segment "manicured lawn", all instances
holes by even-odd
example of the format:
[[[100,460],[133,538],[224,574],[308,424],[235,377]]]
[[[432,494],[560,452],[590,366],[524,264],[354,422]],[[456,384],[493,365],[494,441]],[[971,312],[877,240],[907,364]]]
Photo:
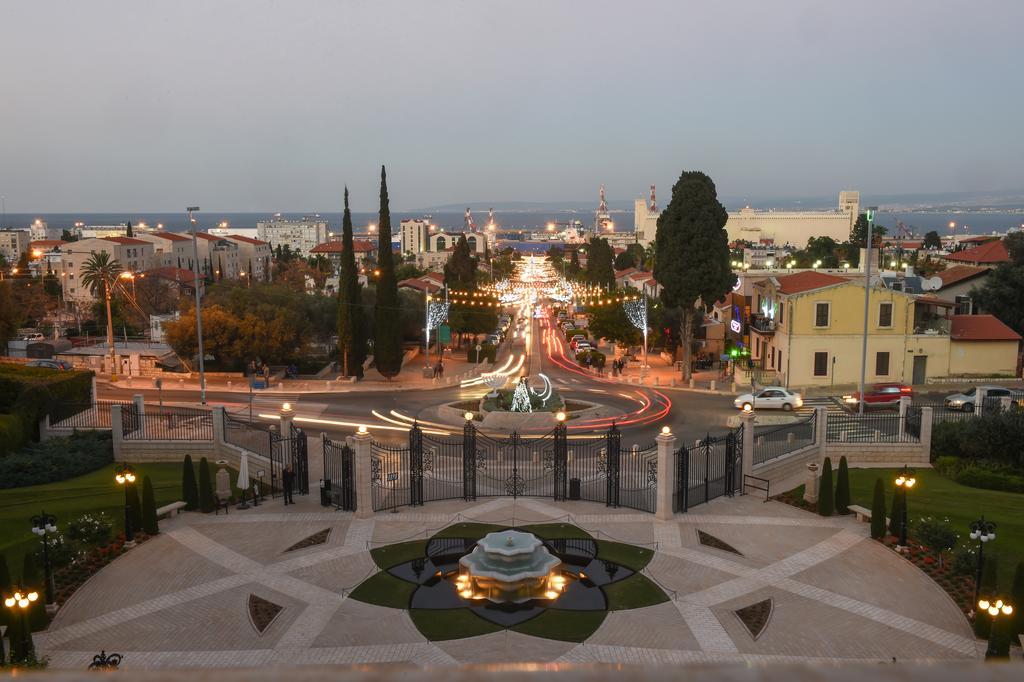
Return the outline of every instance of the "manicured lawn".
[[[550,609],[523,623],[512,627],[512,630],[525,634],[548,639],[573,642],[583,642],[599,628],[607,613],[603,611],[577,611]]]
[[[405,609],[409,606],[411,596],[417,585],[397,578],[386,572],[381,571],[361,583],[350,593],[350,597],[359,601],[385,607]]]
[[[408,614],[422,635],[431,641],[440,641],[485,635],[502,630],[503,628],[479,617],[469,609],[449,609],[443,610],[411,609]]]
[[[908,496],[908,520],[912,528],[915,519],[925,516],[949,519],[954,528],[961,536],[960,543],[968,542],[969,524],[984,514],[986,520],[997,522],[996,540],[986,546],[986,556],[998,556],[1000,582],[1008,588],[1017,562],[1024,561],[1024,494],[985,490],[963,486],[947,479],[930,469],[917,469],[915,475],[917,483]],[[896,469],[850,469],[851,496],[853,503],[871,509],[875,479],[881,477],[886,486],[886,508],[891,509]]]
[[[30,532],[30,517],[43,511],[56,516],[58,528],[63,528],[66,523],[86,513],[105,512],[111,516],[117,533],[123,529],[124,506],[124,491],[113,481],[113,464],[88,474],[55,483],[0,490],[0,552],[7,554],[9,565],[20,566],[22,554],[38,545],[39,539]],[[142,476],[148,476],[152,479],[157,507],[182,499],[181,489],[182,463],[147,463],[133,465],[137,474],[140,497]],[[211,462],[211,476],[215,476],[216,468]],[[232,486],[235,481],[235,473],[231,472]]]
[[[625,566],[635,571],[639,571],[647,565],[655,553],[649,549],[612,541],[597,540],[597,558]]]
[[[521,526],[519,530],[526,532],[532,533],[543,539],[592,539],[591,535],[582,529],[571,524],[561,523],[550,523],[546,524],[537,524]]]
[[[619,610],[632,609],[655,605],[669,600],[665,592],[646,576],[637,573],[627,578],[607,585],[603,589],[607,597],[609,610]]]
[[[371,550],[371,556],[379,568],[386,569],[416,559],[424,557],[426,553],[427,540],[415,540],[388,545]]]
[[[436,533],[433,537],[438,538],[466,538],[479,539],[491,532],[496,532],[505,530],[509,527],[501,525],[469,522],[464,522],[451,525]]]

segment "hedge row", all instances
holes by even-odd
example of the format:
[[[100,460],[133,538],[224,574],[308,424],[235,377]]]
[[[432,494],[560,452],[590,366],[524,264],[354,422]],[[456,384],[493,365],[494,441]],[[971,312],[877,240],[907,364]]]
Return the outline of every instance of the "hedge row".
[[[59,371],[13,364],[0,364],[0,416],[9,415],[7,419],[0,419],[0,456],[19,450],[27,441],[38,441],[38,422],[59,403],[84,403],[90,401],[93,375],[92,371]]]
[[[85,431],[66,438],[54,438],[41,443],[32,445],[0,459],[0,489],[21,487],[61,481],[94,471],[113,462],[113,448],[109,432]]]

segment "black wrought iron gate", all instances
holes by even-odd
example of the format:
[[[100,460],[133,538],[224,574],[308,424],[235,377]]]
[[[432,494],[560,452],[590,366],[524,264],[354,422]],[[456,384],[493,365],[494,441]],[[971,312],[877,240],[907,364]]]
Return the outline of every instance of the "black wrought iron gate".
[[[674,453],[675,464],[673,494],[673,512],[686,512],[689,508],[722,496],[733,496],[742,486],[742,440],[743,426],[722,436],[708,435],[691,446],[684,445]]]
[[[307,439],[303,430],[291,424],[287,435],[274,431],[270,431],[271,471],[271,485],[273,493],[283,491],[283,474],[286,467],[291,466],[294,475],[293,484],[293,493],[308,494],[309,489]]]
[[[356,511],[356,498],[354,468],[354,451],[345,442],[337,442],[325,437],[323,441],[324,487],[327,499],[335,508],[346,511]]]

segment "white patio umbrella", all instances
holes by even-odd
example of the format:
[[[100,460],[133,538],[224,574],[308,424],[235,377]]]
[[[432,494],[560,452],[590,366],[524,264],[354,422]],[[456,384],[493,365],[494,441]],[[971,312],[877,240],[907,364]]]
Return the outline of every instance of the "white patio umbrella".
[[[248,453],[244,451],[242,452],[237,481],[237,487],[243,494],[243,501],[239,508],[248,508],[247,504],[244,500],[244,494],[251,486],[249,470]]]

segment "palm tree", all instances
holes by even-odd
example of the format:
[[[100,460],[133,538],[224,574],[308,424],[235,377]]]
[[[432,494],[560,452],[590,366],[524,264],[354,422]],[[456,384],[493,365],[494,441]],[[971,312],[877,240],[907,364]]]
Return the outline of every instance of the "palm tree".
[[[111,380],[116,381],[116,357],[114,343],[111,308],[111,293],[114,284],[123,271],[122,265],[107,252],[93,253],[83,265],[80,272],[80,278],[83,285],[87,287],[94,296],[102,289],[105,298],[107,319],[107,339],[111,363]]]

